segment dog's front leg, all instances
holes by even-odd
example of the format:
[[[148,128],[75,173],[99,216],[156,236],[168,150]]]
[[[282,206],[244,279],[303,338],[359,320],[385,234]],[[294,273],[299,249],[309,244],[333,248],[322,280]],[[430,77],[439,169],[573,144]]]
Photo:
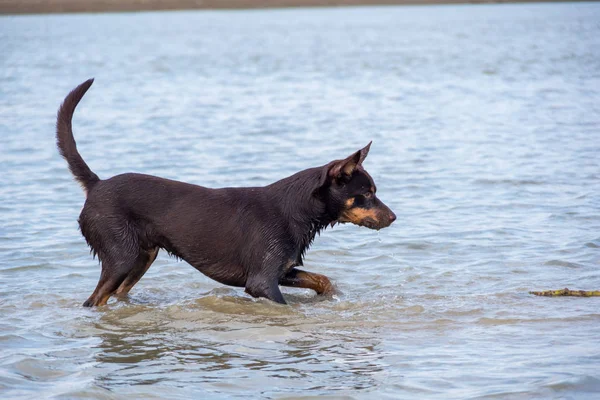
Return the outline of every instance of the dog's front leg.
[[[269,277],[257,277],[251,278],[246,281],[245,292],[256,298],[263,297],[273,301],[280,304],[287,304],[279,288],[277,280]]]
[[[280,281],[279,284],[283,286],[295,287],[313,289],[318,295],[332,295],[336,293],[336,289],[331,282],[326,276],[301,270],[293,267]]]

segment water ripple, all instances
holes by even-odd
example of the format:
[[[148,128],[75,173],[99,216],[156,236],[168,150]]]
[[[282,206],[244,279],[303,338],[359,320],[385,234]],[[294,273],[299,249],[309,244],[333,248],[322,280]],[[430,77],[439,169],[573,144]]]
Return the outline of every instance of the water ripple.
[[[327,398],[592,398],[600,392],[597,326],[600,320],[596,298],[538,298],[527,292],[555,288],[599,289],[600,211],[597,128],[600,124],[600,51],[598,47],[600,8],[596,3],[546,4],[183,12],[0,17],[0,219],[0,395],[4,398]],[[210,186],[263,185],[297,171],[342,157],[375,140],[365,166],[377,182],[378,194],[399,216],[393,227],[377,232],[345,225],[325,230],[308,253],[304,267],[330,276],[340,292],[331,299],[316,296],[309,290],[283,289],[289,307],[251,298],[240,289],[223,287],[162,253],[129,297],[92,310],[80,307],[97,283],[99,269],[79,233],[76,221],[85,197],[55,150],[53,133],[57,106],[70,88],[93,75],[97,81],[76,112],[74,125],[78,146],[86,161],[101,178],[132,170]]]

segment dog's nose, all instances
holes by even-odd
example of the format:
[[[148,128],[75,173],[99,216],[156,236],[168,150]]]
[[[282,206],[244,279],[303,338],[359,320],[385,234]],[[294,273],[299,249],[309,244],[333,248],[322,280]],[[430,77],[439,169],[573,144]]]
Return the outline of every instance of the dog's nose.
[[[389,221],[390,225],[392,223],[396,220],[396,215],[393,213],[392,212],[389,216]]]

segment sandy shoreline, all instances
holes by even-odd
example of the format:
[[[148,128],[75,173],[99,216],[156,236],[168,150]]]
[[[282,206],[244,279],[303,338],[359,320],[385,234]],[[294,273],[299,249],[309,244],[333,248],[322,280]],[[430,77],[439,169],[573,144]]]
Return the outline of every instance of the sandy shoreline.
[[[473,1],[457,0],[0,0],[0,14],[62,13],[85,12],[116,12],[162,10],[207,9],[240,9],[263,8],[298,7],[348,6],[369,5],[397,5],[456,4],[465,3],[469,4],[486,3],[512,3],[516,1],[493,1],[477,0]]]

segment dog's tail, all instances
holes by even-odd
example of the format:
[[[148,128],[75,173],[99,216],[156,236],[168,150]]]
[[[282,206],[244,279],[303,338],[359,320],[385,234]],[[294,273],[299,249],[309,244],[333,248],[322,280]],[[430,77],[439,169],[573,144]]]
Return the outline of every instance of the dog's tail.
[[[76,107],[84,95],[93,83],[94,79],[92,78],[79,85],[67,95],[58,111],[56,129],[57,146],[61,155],[68,163],[69,168],[71,172],[87,193],[100,179],[87,165],[77,150],[76,144],[72,130],[72,117]]]

